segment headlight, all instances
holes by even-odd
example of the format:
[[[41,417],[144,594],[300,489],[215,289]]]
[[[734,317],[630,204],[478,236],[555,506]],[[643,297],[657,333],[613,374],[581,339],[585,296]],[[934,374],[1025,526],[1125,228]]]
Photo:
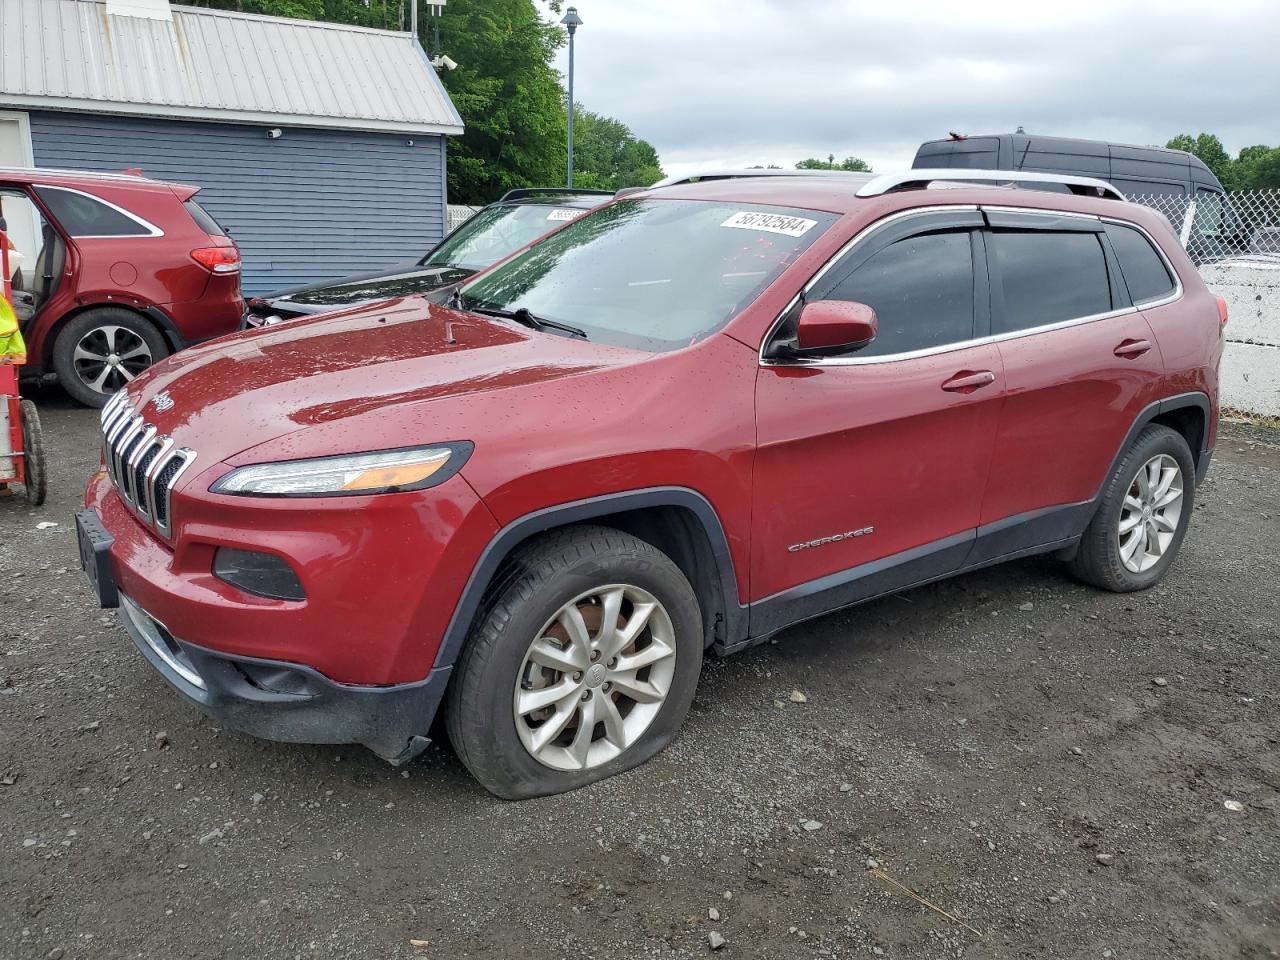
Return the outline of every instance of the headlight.
[[[470,441],[425,447],[409,448],[369,453],[254,465],[237,469],[219,479],[211,488],[212,493],[274,497],[300,497],[365,495],[423,489],[444,482],[459,471],[474,448]]]

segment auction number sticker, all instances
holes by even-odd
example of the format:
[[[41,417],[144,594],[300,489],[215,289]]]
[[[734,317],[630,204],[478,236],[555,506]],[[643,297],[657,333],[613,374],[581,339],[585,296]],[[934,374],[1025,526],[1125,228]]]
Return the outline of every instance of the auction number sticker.
[[[737,212],[721,224],[722,227],[754,230],[779,234],[794,237],[800,237],[817,225],[817,221],[800,217],[780,215],[749,211]]]
[[[587,211],[570,208],[558,208],[552,210],[548,215],[547,220],[552,221],[568,221],[575,220]]]

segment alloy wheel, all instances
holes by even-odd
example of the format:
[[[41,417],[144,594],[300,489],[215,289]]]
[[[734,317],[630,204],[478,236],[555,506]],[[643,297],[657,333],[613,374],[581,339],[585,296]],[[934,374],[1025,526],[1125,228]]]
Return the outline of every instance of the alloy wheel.
[[[1176,534],[1183,507],[1184,495],[1182,473],[1178,462],[1169,454],[1159,454],[1149,460],[1139,469],[1124,498],[1118,528],[1118,542],[1121,561],[1127,570],[1134,573],[1144,572],[1155,566],[1166,553]]]
[[[128,328],[116,325],[103,325],[91,329],[77,342],[73,355],[74,370],[83,384],[97,393],[110,394],[115,392],[152,364],[153,360],[151,350],[143,338]]]
[[[530,644],[518,674],[513,700],[514,721],[523,746],[540,764],[559,770],[582,770],[597,767],[618,756],[641,737],[664,705],[675,675],[676,645],[671,618],[661,603],[650,593],[631,585],[612,584],[593,589],[567,603],[549,619]]]

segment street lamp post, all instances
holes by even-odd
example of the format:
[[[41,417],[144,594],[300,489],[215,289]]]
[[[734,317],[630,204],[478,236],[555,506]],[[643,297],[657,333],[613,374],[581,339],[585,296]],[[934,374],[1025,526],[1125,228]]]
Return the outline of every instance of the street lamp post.
[[[569,39],[568,90],[568,151],[567,184],[569,188],[573,188],[574,178],[573,150],[574,146],[574,41],[576,29],[584,23],[577,13],[576,7],[570,5],[560,23],[567,28]]]

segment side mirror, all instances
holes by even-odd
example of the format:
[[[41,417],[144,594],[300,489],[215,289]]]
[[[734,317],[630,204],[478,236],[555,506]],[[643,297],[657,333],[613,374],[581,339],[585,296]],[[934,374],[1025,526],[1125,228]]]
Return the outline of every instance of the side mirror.
[[[797,322],[795,346],[797,355],[850,351],[864,347],[874,340],[879,329],[875,311],[867,304],[845,301],[827,300],[804,304]]]

